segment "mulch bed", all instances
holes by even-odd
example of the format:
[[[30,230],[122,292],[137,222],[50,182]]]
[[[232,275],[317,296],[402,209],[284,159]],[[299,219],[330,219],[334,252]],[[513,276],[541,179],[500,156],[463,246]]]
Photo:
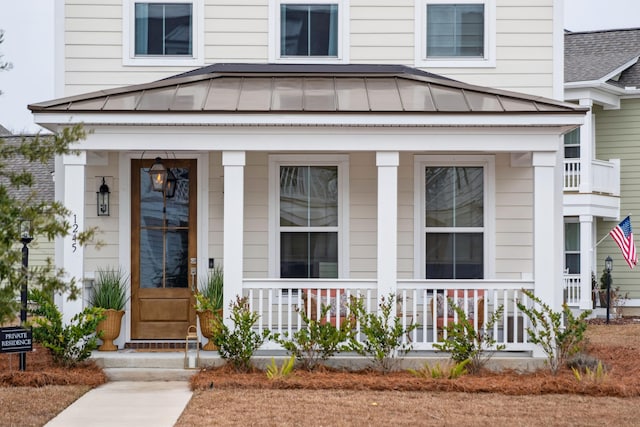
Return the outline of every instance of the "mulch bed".
[[[0,355],[0,386],[4,387],[11,386],[25,386],[40,387],[48,385],[86,385],[94,387],[107,382],[107,378],[103,371],[90,360],[72,368],[55,367],[48,350],[38,344],[34,344],[32,352],[27,353],[26,364],[26,372],[19,371],[19,357],[17,353]]]

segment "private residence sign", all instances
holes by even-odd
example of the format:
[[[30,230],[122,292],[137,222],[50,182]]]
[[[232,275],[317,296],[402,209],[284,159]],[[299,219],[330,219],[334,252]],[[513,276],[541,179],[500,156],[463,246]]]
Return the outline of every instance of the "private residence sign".
[[[32,351],[32,330],[20,327],[6,327],[4,328],[0,328],[0,353],[6,353],[25,352]]]

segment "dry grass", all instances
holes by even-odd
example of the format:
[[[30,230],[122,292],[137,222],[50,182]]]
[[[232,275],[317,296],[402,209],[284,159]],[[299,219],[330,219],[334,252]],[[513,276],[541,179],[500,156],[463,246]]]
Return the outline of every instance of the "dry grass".
[[[25,427],[29,426],[38,427],[42,426],[89,390],[91,386],[79,385],[66,386],[56,385],[50,385],[42,387],[6,387],[0,388],[0,407],[2,411],[0,418],[0,427]]]

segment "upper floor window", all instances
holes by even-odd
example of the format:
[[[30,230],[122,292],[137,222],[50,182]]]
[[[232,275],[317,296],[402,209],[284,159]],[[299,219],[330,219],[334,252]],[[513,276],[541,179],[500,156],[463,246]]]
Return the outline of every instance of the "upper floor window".
[[[345,192],[346,158],[342,156],[325,157],[311,160],[293,156],[273,156],[271,160],[272,198],[273,227],[272,242],[274,250],[269,252],[275,255],[272,260],[273,274],[283,278],[337,278],[343,276],[345,257],[344,245],[345,227]]]
[[[185,55],[192,56],[193,50],[193,15],[192,4],[168,3],[135,3],[135,56],[154,55],[181,56]]]
[[[493,221],[493,159],[487,156],[443,158],[439,160],[438,156],[418,156],[416,167],[418,182],[422,182],[420,193],[422,212],[420,216],[420,244],[424,269],[419,275],[427,279],[481,279],[492,275],[486,271],[492,257],[490,240]]]
[[[421,37],[416,42],[416,61],[418,66],[449,67],[462,67],[467,66],[480,67],[495,66],[495,0],[418,0],[416,7],[416,37]]]
[[[201,42],[203,38],[197,33],[203,29],[199,22],[202,18],[201,8],[203,0],[173,0],[167,1],[149,0],[143,1],[129,0],[124,2],[123,61],[125,65],[200,65],[202,58],[202,49]]]
[[[348,7],[344,6],[345,0],[270,0],[271,13],[270,60],[282,62],[302,62],[307,63],[316,62],[344,62],[347,48],[345,25],[348,21],[346,17]]]

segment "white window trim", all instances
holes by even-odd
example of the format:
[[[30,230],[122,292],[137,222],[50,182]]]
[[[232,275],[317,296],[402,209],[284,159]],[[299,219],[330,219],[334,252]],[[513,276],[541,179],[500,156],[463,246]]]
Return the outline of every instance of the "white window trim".
[[[420,67],[443,68],[487,68],[496,66],[496,7],[495,0],[415,0],[415,28],[414,32],[415,38],[415,66]],[[428,4],[466,4],[484,4],[485,15],[484,54],[484,58],[426,58],[426,9]]]
[[[123,24],[122,41],[123,51],[122,55],[123,61],[123,65],[128,66],[195,66],[204,65],[204,0],[125,0],[123,3]],[[135,17],[134,8],[136,2],[141,3],[183,3],[192,4],[193,18],[192,16],[193,28],[192,57],[178,56],[136,57],[134,49],[135,49]]]
[[[496,215],[495,208],[495,157],[491,155],[416,155],[414,159],[414,279],[425,280],[426,270],[426,254],[424,249],[426,244],[425,227],[425,168],[429,166],[441,166],[445,167],[454,166],[480,166],[484,168],[484,234],[483,261],[484,279],[493,279],[495,275],[495,219]]]
[[[580,255],[581,252],[580,247],[580,240],[581,236],[579,217],[564,217],[563,226],[563,271],[567,271],[566,258],[566,254],[576,255]],[[578,224],[578,231],[577,235],[578,243],[578,250],[566,250],[566,224],[569,223]],[[579,264],[579,268],[583,267]],[[581,274],[579,273],[573,273],[576,274]]]
[[[350,20],[349,15],[349,0],[269,0],[269,35],[268,39],[269,47],[268,52],[269,62],[274,63],[289,63],[322,64],[326,63],[333,64],[349,63],[349,24]],[[338,53],[337,57],[289,57],[281,58],[280,51],[280,5],[289,3],[296,4],[337,4],[339,21],[338,30]]]
[[[280,227],[279,223],[280,217],[279,195],[280,185],[279,172],[280,166],[338,166],[338,225],[337,229],[338,235],[338,279],[348,278],[349,274],[349,177],[349,155],[269,155],[269,262],[269,278],[280,278]]]

